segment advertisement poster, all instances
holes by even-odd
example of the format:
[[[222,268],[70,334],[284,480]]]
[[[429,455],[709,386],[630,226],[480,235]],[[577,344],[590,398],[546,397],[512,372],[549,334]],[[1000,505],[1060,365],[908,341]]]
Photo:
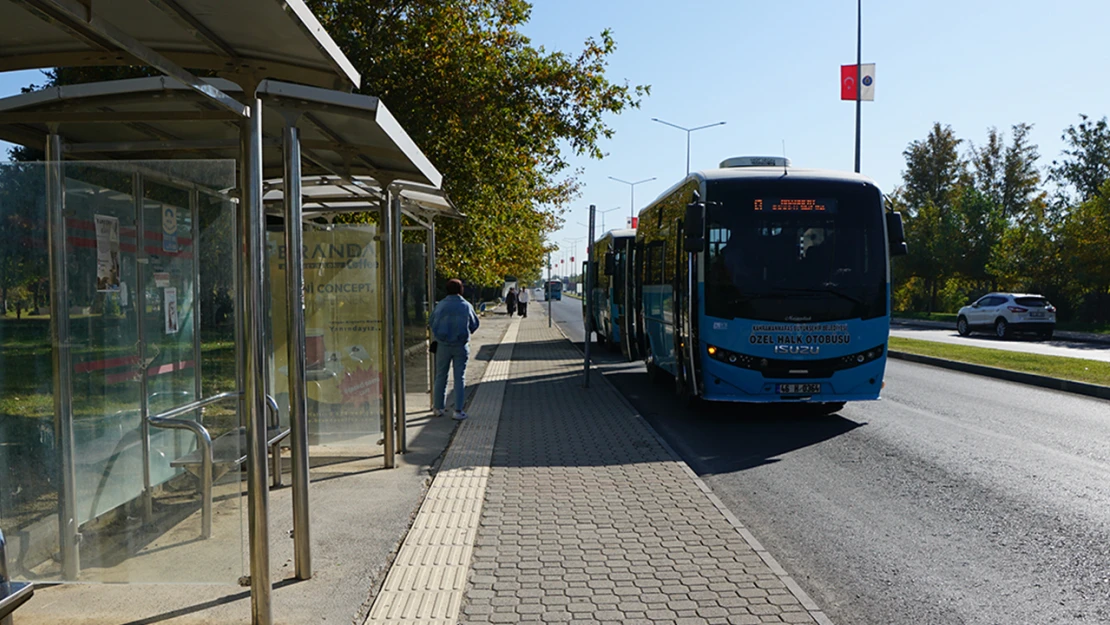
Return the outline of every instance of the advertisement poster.
[[[177,333],[179,328],[179,319],[177,306],[176,287],[168,287],[163,289],[164,297],[165,333],[168,335]]]
[[[165,206],[162,210],[162,248],[164,252],[171,253],[175,253],[179,251],[178,245],[177,232],[178,228],[177,221],[177,208],[173,206]]]
[[[95,215],[96,246],[97,252],[97,285],[96,290],[100,292],[116,292],[120,290],[121,276],[120,240],[119,220],[115,217],[100,215]]]
[[[380,318],[380,279],[374,226],[350,226],[324,230],[307,230],[303,233],[306,375],[310,435],[315,442],[341,440],[380,432],[381,374],[380,368],[383,325]],[[281,392],[287,392],[288,386],[285,268],[285,247],[282,233],[270,233],[268,243],[273,311],[273,335],[275,370],[275,387]]]

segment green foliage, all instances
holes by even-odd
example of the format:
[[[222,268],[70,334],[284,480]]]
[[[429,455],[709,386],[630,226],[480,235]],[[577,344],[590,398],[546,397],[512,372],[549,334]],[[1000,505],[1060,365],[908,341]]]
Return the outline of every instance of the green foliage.
[[[1073,203],[1085,201],[1098,194],[1104,183],[1110,176],[1110,125],[1105,117],[1096,122],[1081,113],[1079,126],[1069,126],[1060,137],[1069,146],[1063,152],[1064,157],[1059,161],[1054,161],[1049,169],[1052,180],[1061,187],[1061,201]]]
[[[310,3],[323,23],[362,74],[362,92],[380,97],[442,173],[446,190],[469,219],[442,223],[437,233],[440,272],[474,283],[494,286],[504,274],[523,275],[542,265],[544,235],[559,227],[559,214],[578,193],[578,185],[562,152],[563,145],[580,155],[601,158],[599,140],[613,136],[603,117],[635,107],[648,88],[614,84],[604,76],[608,58],[615,50],[615,40],[607,30],[585,41],[583,50],[574,56],[535,47],[518,29],[527,22],[532,6],[523,0],[319,0]]]
[[[904,186],[891,196],[893,208],[904,211],[911,253],[894,264],[894,305],[896,310],[953,311],[990,289],[1044,294],[1060,306],[1060,320],[1090,323],[1110,319],[1110,209],[1110,130],[1105,119],[1093,123],[1083,116],[1079,126],[1066,129],[1063,137],[1068,144],[1061,160],[1051,165],[1049,181],[1058,186],[1055,201],[1050,202],[1039,171],[1037,146],[1029,142],[1030,124],[1013,125],[1010,140],[994,128],[988,129],[986,142],[981,146],[971,145],[965,158],[958,154],[961,142],[948,127],[936,123],[926,140],[912,142],[905,152]]]

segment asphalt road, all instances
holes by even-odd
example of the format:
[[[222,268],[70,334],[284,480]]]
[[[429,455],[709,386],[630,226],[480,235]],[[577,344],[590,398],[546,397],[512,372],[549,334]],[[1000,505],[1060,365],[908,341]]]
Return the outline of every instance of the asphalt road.
[[[1092,343],[1057,339],[1041,340],[1034,338],[1019,337],[1003,340],[987,334],[974,333],[967,337],[961,337],[954,328],[949,330],[912,327],[902,327],[891,332],[893,336],[971,346],[1013,351],[1105,361],[1110,361],[1110,344],[1102,343]]]
[[[898,361],[889,364],[883,401],[851,404],[833,417],[813,418],[728,406],[693,413],[663,385],[649,386],[639,364],[621,363],[617,356],[600,347],[595,363],[799,582],[838,625],[1091,624],[1110,622],[1110,411],[1110,403]],[[582,341],[579,301],[555,302],[555,318],[573,341]]]

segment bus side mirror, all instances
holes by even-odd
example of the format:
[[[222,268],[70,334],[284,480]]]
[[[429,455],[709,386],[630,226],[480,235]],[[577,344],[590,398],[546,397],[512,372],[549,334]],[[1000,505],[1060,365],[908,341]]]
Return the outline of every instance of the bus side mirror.
[[[899,256],[908,254],[908,246],[905,237],[902,217],[899,212],[890,212],[886,214],[887,227],[890,247],[889,252],[890,256]]]
[[[615,272],[615,256],[612,251],[608,251],[605,255],[604,275],[608,276],[612,276]]]
[[[703,210],[703,205],[698,202],[693,202],[687,205],[684,223],[684,228],[686,234],[684,243],[685,251],[689,253],[696,253],[704,251],[705,243],[704,235]]]

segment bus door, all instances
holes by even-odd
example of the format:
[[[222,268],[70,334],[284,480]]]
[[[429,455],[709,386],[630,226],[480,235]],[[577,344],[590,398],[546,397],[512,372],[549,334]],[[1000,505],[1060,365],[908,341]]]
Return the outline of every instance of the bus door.
[[[633,261],[632,255],[634,239],[626,239],[622,244],[620,252],[620,261],[617,268],[621,287],[618,300],[621,306],[620,329],[621,338],[620,343],[621,352],[629,362],[636,358],[634,326],[635,313],[634,300]]]
[[[676,357],[676,371],[675,376],[676,390],[681,394],[694,396],[698,394],[697,383],[699,365],[698,358],[700,351],[697,345],[696,322],[697,287],[696,278],[697,254],[687,251],[686,238],[686,225],[684,220],[679,220],[676,227],[675,252],[676,257],[673,290],[674,346]]]
[[[637,238],[629,248],[633,255],[629,264],[630,277],[629,286],[630,293],[629,298],[631,306],[629,317],[630,336],[629,347],[631,351],[630,359],[637,360],[645,357],[644,343],[646,339],[645,332],[643,307],[644,255],[643,241]]]

